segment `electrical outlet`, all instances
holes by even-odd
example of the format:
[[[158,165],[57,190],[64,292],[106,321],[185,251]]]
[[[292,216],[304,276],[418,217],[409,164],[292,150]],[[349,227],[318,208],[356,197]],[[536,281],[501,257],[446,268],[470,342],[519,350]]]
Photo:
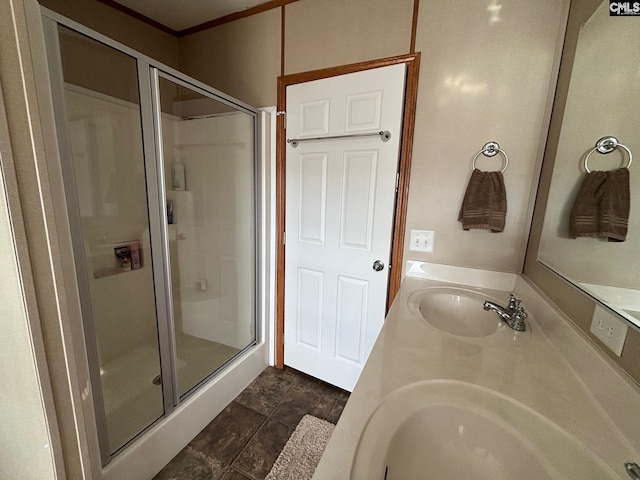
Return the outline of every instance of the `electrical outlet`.
[[[600,306],[596,305],[591,325],[590,331],[618,356],[620,356],[625,342],[628,329],[626,323],[621,320],[607,310]]]
[[[410,243],[410,251],[433,252],[435,231],[411,230]]]

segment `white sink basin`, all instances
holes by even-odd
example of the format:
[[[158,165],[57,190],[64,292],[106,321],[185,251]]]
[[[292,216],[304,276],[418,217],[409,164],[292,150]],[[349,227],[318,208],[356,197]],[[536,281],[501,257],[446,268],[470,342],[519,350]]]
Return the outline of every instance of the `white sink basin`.
[[[619,478],[613,471],[581,444],[552,422],[526,406],[495,391],[463,382],[451,381],[427,381],[409,385],[392,393],[383,400],[371,416],[360,438],[351,472],[351,480],[449,480],[471,479],[475,480],[614,479]]]
[[[496,299],[486,296],[474,291],[461,288],[449,287],[435,287],[420,291],[410,297],[409,301],[418,312],[421,317],[432,325],[441,330],[455,335],[467,337],[482,337],[490,335],[498,331],[501,322],[499,317],[495,312],[483,310],[483,304],[486,299],[499,303]]]

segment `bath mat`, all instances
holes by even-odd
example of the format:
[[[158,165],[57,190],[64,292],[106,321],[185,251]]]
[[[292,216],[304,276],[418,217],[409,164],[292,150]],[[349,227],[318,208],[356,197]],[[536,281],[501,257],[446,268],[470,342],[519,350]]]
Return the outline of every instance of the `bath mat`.
[[[335,427],[332,423],[317,418],[311,415],[305,415],[301,420],[281,452],[265,480],[310,480],[312,477]]]

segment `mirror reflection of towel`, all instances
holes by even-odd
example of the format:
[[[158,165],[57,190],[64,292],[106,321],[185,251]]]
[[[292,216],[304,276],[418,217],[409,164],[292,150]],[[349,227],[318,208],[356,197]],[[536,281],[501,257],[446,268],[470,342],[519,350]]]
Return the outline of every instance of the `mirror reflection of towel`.
[[[500,232],[504,230],[507,206],[506,193],[503,174],[499,171],[484,172],[474,168],[465,193],[458,219],[462,224],[463,230],[476,229],[488,229],[494,232]]]
[[[582,237],[606,237],[610,241],[624,241],[627,235],[630,203],[629,171],[626,167],[611,171],[593,171],[587,174],[580,189],[570,215],[569,230],[571,238]]]

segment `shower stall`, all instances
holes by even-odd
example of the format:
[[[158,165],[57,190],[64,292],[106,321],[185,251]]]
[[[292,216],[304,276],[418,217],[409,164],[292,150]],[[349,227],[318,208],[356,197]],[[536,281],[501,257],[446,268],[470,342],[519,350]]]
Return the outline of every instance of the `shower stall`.
[[[66,204],[75,264],[98,440],[103,466],[135,440],[168,417],[260,343],[260,238],[259,111],[81,26],[44,9],[43,20]]]

